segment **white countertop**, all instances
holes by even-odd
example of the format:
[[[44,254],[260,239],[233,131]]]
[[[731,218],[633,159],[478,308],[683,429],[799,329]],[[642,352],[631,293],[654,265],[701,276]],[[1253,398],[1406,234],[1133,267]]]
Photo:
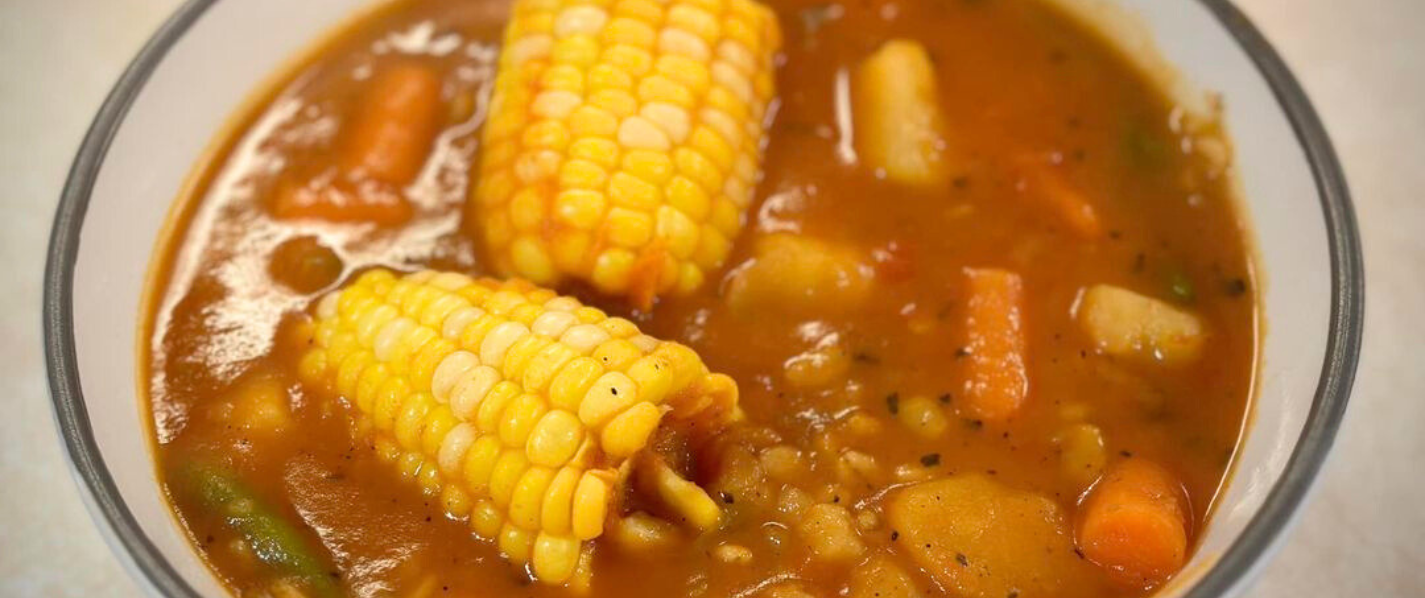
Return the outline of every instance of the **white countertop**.
[[[1366,253],[1367,289],[1366,345],[1346,423],[1313,501],[1250,595],[1265,598],[1333,596],[1425,597],[1425,359],[1425,114],[1425,0],[1238,0],[1239,4],[1277,46],[1313,98],[1344,162],[1355,200]],[[0,294],[0,410],[0,596],[133,596],[138,591],[108,550],[83,507],[57,439],[44,376],[39,313],[42,268],[51,217],[70,162],[95,111],[124,66],[162,20],[179,4],[178,0],[6,0],[0,6],[0,207],[0,264],[15,271],[9,290]]]

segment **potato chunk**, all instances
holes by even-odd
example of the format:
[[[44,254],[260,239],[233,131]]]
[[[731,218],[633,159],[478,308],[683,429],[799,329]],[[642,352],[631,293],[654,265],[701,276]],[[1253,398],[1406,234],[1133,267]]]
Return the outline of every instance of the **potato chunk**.
[[[846,596],[850,598],[921,598],[922,594],[917,590],[911,577],[890,559],[882,556],[874,556],[852,570]]]
[[[861,305],[870,294],[873,274],[870,267],[856,251],[803,236],[788,234],[773,234],[757,240],[754,250],[754,259],[745,263],[730,277],[725,300],[734,311],[749,316],[764,315],[769,311],[784,313],[837,313],[852,310]]]
[[[1205,328],[1199,318],[1162,301],[1111,285],[1095,285],[1085,292],[1078,307],[1078,318],[1082,327],[1098,348],[1110,355],[1145,358],[1169,364],[1190,361],[1198,356],[1205,338]]]
[[[969,598],[1001,598],[1012,595],[1028,598],[1055,595],[1056,590],[1071,584],[1079,566],[1065,520],[1056,503],[1034,493],[1015,490],[978,474],[923,482],[894,494],[888,508],[889,519],[900,540],[895,543],[953,595]]]
[[[815,505],[805,510],[796,528],[815,558],[824,562],[844,563],[852,560],[861,555],[865,547],[856,529],[852,516],[846,508],[839,505],[822,503]]]
[[[943,117],[940,111],[934,70],[927,52],[919,42],[896,39],[887,42],[857,67],[854,79],[853,96],[855,125],[854,136],[858,155],[866,164],[883,172],[890,181],[912,186],[930,186],[944,183],[948,178]]]

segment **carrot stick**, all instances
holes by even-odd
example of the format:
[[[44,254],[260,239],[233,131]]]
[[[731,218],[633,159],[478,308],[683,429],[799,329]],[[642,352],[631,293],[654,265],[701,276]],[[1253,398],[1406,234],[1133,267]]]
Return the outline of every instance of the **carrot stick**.
[[[1016,273],[994,269],[966,269],[965,340],[957,356],[961,363],[963,386],[957,403],[962,414],[982,421],[997,422],[1007,420],[1015,415],[1027,397],[1026,344],[1022,313],[1023,295],[1023,281]]]
[[[335,222],[367,222],[383,225],[401,224],[411,216],[412,208],[399,189],[413,180],[424,164],[431,144],[439,128],[441,80],[435,69],[413,63],[399,63],[379,71],[364,90],[338,144],[336,162],[338,176],[320,176],[309,180],[289,177],[278,182],[269,200],[270,211],[277,219],[314,219]]]
[[[1080,505],[1076,539],[1078,547],[1085,557],[1107,570],[1116,581],[1129,586],[1149,589],[1162,583],[1182,567],[1186,559],[1188,543],[1186,495],[1180,482],[1163,468],[1140,458],[1124,460],[1115,466],[1093,487]]]
[[[1024,176],[1026,193],[1040,202],[1074,234],[1088,240],[1099,239],[1103,234],[1103,227],[1092,203],[1086,195],[1063,178],[1061,174],[1052,170],[1048,164],[1026,160],[1020,160],[1019,167]]]
[[[400,186],[408,183],[416,176],[426,160],[426,155],[438,129],[440,112],[441,77],[431,68],[412,63],[402,63],[380,70],[370,82],[340,147],[338,165],[346,173]]]

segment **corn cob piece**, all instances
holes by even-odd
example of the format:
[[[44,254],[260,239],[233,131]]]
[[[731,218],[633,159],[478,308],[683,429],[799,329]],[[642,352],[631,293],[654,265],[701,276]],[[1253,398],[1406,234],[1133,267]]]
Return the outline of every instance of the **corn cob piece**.
[[[721,266],[744,220],[760,170],[770,103],[774,95],[774,56],[781,42],[775,14],[753,0],[516,0],[507,29],[480,156],[479,180],[467,205],[466,221],[498,271],[550,286],[567,277],[588,281],[605,293],[627,296],[647,307],[658,294],[687,293],[699,287],[710,271]]]
[[[467,519],[478,536],[493,541],[510,561],[527,566],[537,580],[555,584],[569,582],[586,558],[587,542],[601,535],[638,455],[664,420],[713,433],[739,416],[736,385],[727,376],[711,373],[689,348],[641,334],[634,324],[521,280],[502,282],[428,270],[402,277],[378,268],[318,302],[313,346],[298,365],[303,381],[351,403],[356,437],[370,440],[377,453],[439,500],[450,517]],[[683,502],[707,505],[690,494]],[[685,493],[691,483],[673,480]]]

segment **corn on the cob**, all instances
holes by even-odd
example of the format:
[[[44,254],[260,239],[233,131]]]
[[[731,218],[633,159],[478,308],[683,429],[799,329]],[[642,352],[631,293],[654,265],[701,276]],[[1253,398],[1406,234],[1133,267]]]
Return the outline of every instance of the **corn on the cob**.
[[[700,286],[709,271],[721,266],[743,222],[759,174],[769,104],[774,94],[773,60],[781,40],[775,14],[751,0],[516,0],[507,29],[481,151],[479,177],[466,217],[498,271],[548,285],[568,276],[588,281],[605,293],[625,295],[646,306],[658,294],[690,292]]]
[[[528,566],[535,579],[562,584],[576,575],[588,541],[601,535],[634,463],[664,419],[679,419],[693,428],[714,429],[738,418],[736,385],[726,376],[711,373],[691,349],[641,334],[634,324],[522,281],[499,282],[452,273],[420,272],[402,277],[378,268],[318,302],[313,346],[298,365],[303,381],[346,399],[351,404],[356,436],[370,440],[377,453],[440,500],[449,516],[467,519],[477,535],[496,543],[507,559]],[[690,509],[707,509],[684,480],[670,480]]]

